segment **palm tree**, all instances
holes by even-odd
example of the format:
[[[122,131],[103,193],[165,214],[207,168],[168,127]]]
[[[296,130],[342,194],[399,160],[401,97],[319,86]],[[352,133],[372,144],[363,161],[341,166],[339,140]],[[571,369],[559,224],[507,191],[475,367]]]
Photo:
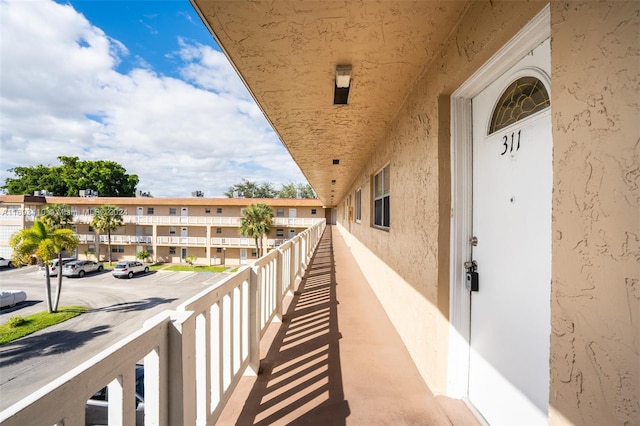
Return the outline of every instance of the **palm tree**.
[[[49,231],[54,231],[58,229],[70,229],[73,221],[73,215],[68,205],[64,204],[51,204],[53,205],[43,207],[40,212],[40,220],[48,227]],[[66,251],[65,247],[59,254],[57,274],[57,294],[59,298],[62,286],[62,251]]]
[[[70,228],[73,221],[73,215],[68,205],[64,204],[52,204],[41,209],[40,214],[40,220],[46,224],[51,231],[58,229],[66,229]]]
[[[124,224],[121,209],[116,206],[110,205],[103,205],[95,209],[94,215],[91,221],[91,226],[101,233],[106,231],[108,236],[108,242],[109,264],[112,264],[111,251],[111,231],[114,231]]]
[[[57,255],[58,259],[58,264],[61,269],[62,263],[62,250],[74,250],[79,244],[78,238],[74,231],[67,229],[62,229],[50,230],[45,223],[38,219],[36,220],[31,228],[22,229],[11,236],[9,243],[14,251],[14,257],[25,263],[31,256],[35,255],[39,263],[44,264],[46,281],[45,290],[46,290],[47,308],[49,313],[57,312],[62,287],[61,282],[61,275],[58,282],[55,303],[52,303],[51,292],[51,286],[49,274],[49,264]]]
[[[256,203],[247,207],[244,211],[241,220],[240,234],[250,238],[254,238],[259,258],[263,256],[263,248],[261,242],[263,236],[269,232],[271,228],[273,216],[273,211],[268,205],[261,203]]]

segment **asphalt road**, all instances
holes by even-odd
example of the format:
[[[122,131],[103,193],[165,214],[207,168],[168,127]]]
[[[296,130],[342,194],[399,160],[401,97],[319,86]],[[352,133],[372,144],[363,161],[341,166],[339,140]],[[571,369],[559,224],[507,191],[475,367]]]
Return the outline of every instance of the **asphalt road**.
[[[57,325],[35,333],[8,344],[0,346],[0,411],[8,407],[141,327],[145,320],[165,310],[173,309],[189,298],[225,278],[228,274],[153,271],[130,279],[115,279],[108,270],[80,278],[64,278],[59,306],[81,305],[91,308],[89,312]],[[27,291],[27,301],[12,308],[0,309],[0,323],[5,323],[10,317],[46,311],[45,292],[45,277],[34,267],[18,269],[0,269],[0,290],[17,289]],[[54,295],[57,277],[51,277]]]

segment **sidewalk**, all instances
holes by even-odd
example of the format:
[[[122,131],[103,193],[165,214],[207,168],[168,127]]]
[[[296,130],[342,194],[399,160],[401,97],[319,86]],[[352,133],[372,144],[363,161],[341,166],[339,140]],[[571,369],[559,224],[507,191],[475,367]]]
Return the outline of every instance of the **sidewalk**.
[[[420,376],[403,344],[357,265],[343,239],[335,228],[328,226],[300,285],[289,305],[282,324],[275,324],[271,335],[264,338],[261,356],[262,374],[256,378],[245,377],[224,410],[218,424],[227,425],[422,425],[478,424],[462,401],[439,397],[437,401]]]

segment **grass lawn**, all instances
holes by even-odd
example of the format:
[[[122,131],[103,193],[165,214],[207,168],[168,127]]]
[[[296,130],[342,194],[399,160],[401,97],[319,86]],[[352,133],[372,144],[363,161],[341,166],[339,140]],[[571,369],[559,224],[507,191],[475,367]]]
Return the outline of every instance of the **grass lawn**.
[[[224,272],[229,268],[224,266],[201,266],[195,265],[197,266],[183,265],[173,265],[161,269],[169,271],[178,271],[201,272],[215,272],[217,273]]]
[[[79,306],[60,307],[56,313],[41,312],[24,317],[16,316],[12,317],[4,324],[0,325],[0,345],[10,342],[40,330],[65,321],[88,311],[88,308]]]

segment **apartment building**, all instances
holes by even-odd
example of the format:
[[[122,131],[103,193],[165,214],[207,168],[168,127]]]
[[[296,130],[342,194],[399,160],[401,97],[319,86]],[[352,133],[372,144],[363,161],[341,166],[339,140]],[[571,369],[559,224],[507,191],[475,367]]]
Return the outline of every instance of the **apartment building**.
[[[215,198],[85,197],[28,196],[4,195],[0,197],[0,256],[11,257],[11,251],[8,242],[12,234],[31,225],[43,207],[53,204],[68,205],[74,217],[73,228],[80,240],[75,256],[108,260],[108,235],[98,233],[90,224],[95,209],[102,205],[113,205],[121,209],[124,225],[111,232],[111,256],[113,260],[124,260],[135,259],[138,252],[147,251],[154,262],[181,263],[186,256],[195,256],[197,265],[240,265],[250,263],[258,257],[254,239],[240,235],[239,230],[243,209],[251,204],[259,202],[269,205],[273,211],[273,226],[263,242],[266,252],[280,245],[314,224],[325,219],[325,210],[318,199],[269,199]]]

